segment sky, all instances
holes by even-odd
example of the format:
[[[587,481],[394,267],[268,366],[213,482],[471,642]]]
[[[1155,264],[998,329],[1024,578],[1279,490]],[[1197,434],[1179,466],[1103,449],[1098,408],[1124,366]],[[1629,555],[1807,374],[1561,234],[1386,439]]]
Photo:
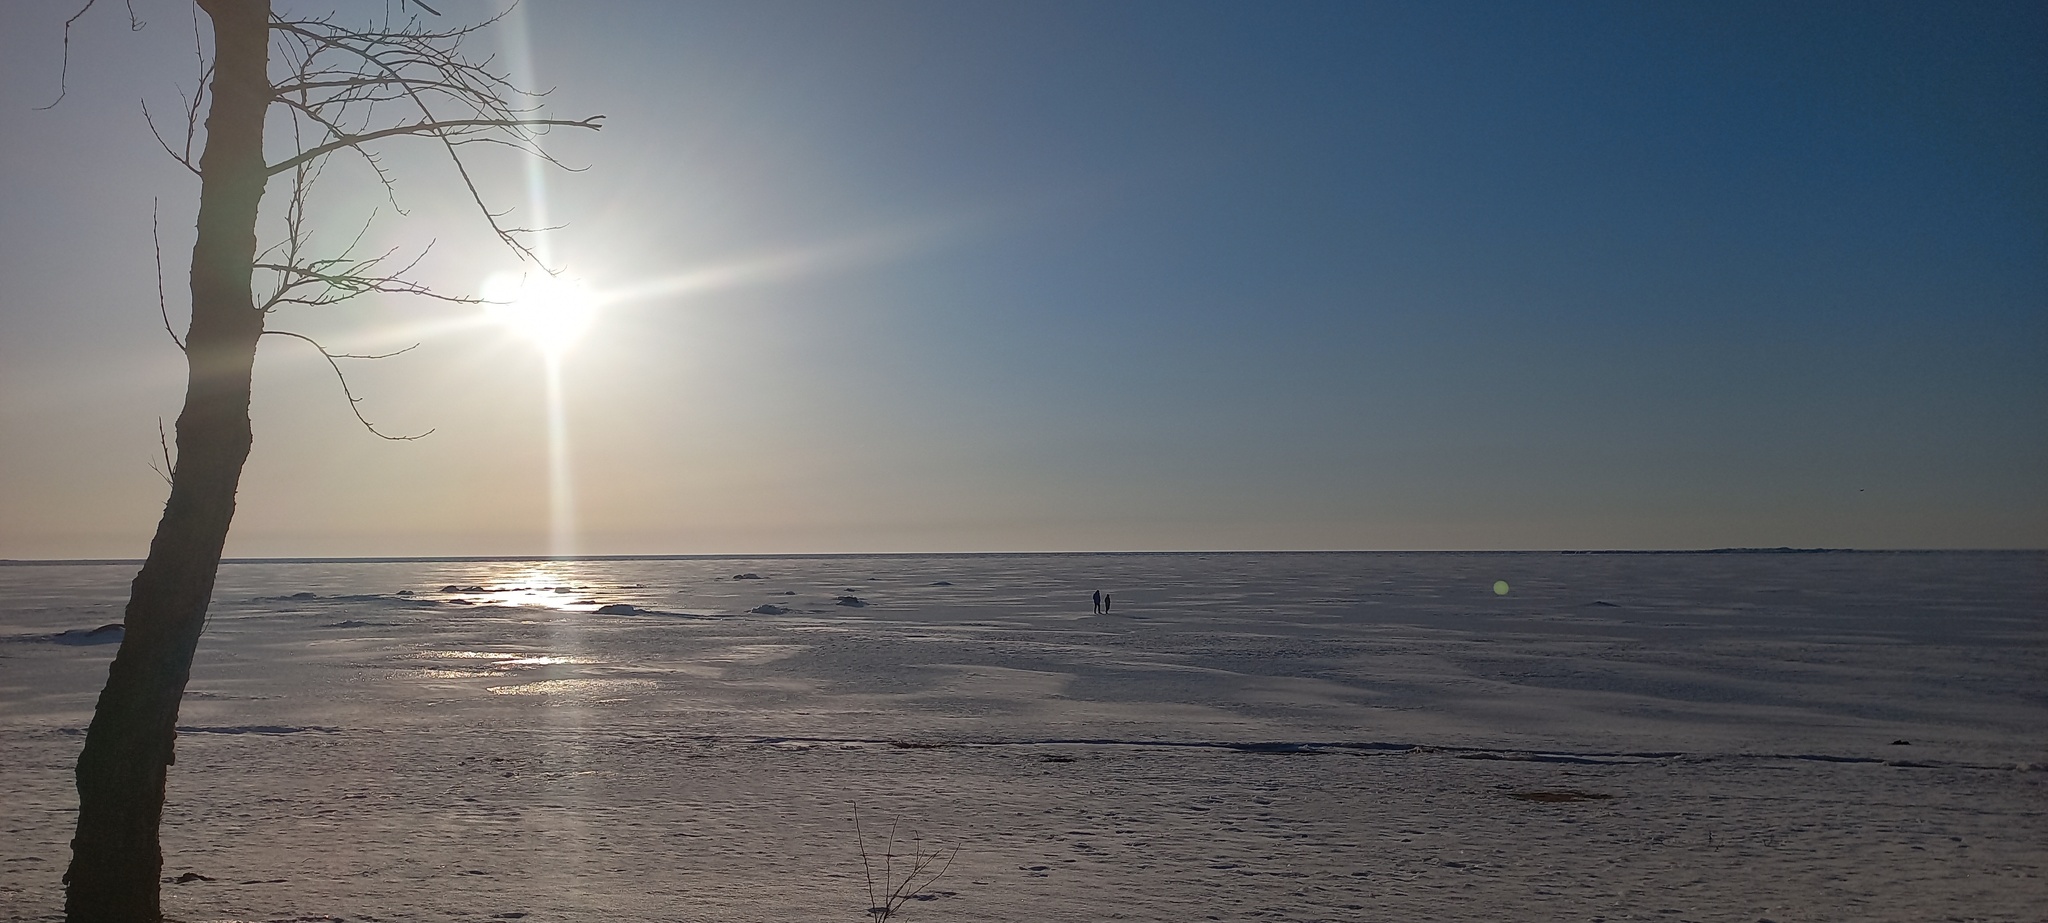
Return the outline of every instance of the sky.
[[[413,442],[379,441],[356,424],[329,368],[304,343],[267,337],[257,358],[255,436],[227,553],[236,556],[663,554],[1271,549],[2048,548],[2048,9],[2033,3],[643,3],[531,0],[471,47],[519,69],[556,117],[607,116],[602,133],[556,131],[546,145],[580,172],[549,171],[536,187],[516,162],[482,155],[476,170],[492,202],[553,225],[547,255],[597,303],[588,328],[551,363],[531,342],[475,307],[392,299],[275,314],[269,324],[357,351],[417,350],[348,368],[364,416]],[[139,32],[119,4],[97,6],[73,28],[64,98],[56,107],[67,3],[0,5],[0,518],[0,558],[141,557],[166,495],[159,438],[182,401],[183,362],[158,316],[154,208],[170,315],[181,329],[197,182],[156,145],[142,112],[181,136],[180,99],[197,81],[189,5],[135,0]],[[488,233],[433,150],[390,142],[391,194],[338,160],[314,206],[321,241],[428,251],[420,280],[462,294],[520,266]],[[483,0],[445,0],[441,22],[471,21],[497,9]]]

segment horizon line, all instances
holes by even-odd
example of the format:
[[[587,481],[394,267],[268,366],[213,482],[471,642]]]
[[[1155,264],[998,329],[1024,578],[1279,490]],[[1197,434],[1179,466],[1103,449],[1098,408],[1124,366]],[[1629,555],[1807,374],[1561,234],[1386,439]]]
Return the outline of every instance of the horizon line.
[[[543,554],[513,555],[339,555],[223,557],[220,564],[423,563],[475,563],[840,558],[1239,555],[1372,554],[1480,555],[1495,554],[1625,555],[1748,554],[2048,554],[2048,548],[1876,548],[1735,546],[1731,547],[1647,549],[1221,549],[1086,551],[913,551],[879,552],[675,553],[637,553],[554,556]],[[0,566],[141,565],[143,558],[0,558]]]

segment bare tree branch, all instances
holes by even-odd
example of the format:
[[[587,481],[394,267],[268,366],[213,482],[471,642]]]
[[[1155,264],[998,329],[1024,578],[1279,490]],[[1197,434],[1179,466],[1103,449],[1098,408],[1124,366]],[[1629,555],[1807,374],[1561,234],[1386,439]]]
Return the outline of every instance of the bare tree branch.
[[[141,108],[147,127],[162,149],[195,176],[202,175],[194,159],[192,148],[197,138],[201,111],[208,93],[213,71],[213,62],[206,57],[198,26],[198,10],[194,8],[194,52],[201,65],[195,89],[189,98],[180,87],[177,91],[183,103],[186,126],[182,150],[174,150],[155,124],[146,99],[141,102]]]
[[[160,239],[158,235],[158,219],[157,200],[153,198],[152,209],[152,236],[156,267],[156,275],[160,312],[166,332],[181,351],[186,351],[186,345],[175,331],[169,318],[164,286]]]
[[[359,406],[363,399],[354,395],[338,360],[343,358],[356,359],[370,359],[385,358],[405,352],[416,347],[408,347],[397,352],[380,355],[361,355],[332,352],[317,340],[307,335],[281,330],[263,330],[263,335],[273,335],[294,338],[311,344],[327,362],[335,374],[351,411],[362,426],[372,434],[379,438],[391,441],[414,441],[431,434],[436,430],[432,429],[413,435],[396,436],[384,433],[364,417]]]
[[[174,485],[173,476],[175,472],[175,467],[171,459],[169,444],[162,417],[158,416],[158,425],[160,446],[163,456],[163,468],[159,469],[153,459],[148,466],[158,473],[167,485]]]
[[[251,263],[276,279],[258,306],[266,315],[290,306],[324,307],[369,294],[417,296],[451,304],[478,304],[483,299],[443,294],[410,277],[432,246],[405,260],[394,249],[363,256],[356,255],[370,229],[370,220],[339,251],[315,245],[307,215],[311,193],[331,155],[352,150],[369,170],[401,215],[393,182],[375,148],[377,142],[400,137],[430,138],[441,145],[491,232],[522,258],[551,274],[526,239],[547,229],[515,226],[504,218],[509,212],[492,208],[472,175],[462,145],[495,143],[573,170],[539,146],[539,138],[555,126],[601,130],[603,115],[574,120],[545,117],[529,102],[543,96],[516,88],[489,58],[474,62],[461,54],[462,39],[501,19],[444,29],[423,28],[417,20],[366,29],[342,28],[327,18],[289,20],[273,16],[269,26],[276,39],[274,61],[285,74],[272,82],[271,101],[288,111],[292,155],[264,168],[268,176],[291,175],[291,188],[283,206],[281,235]],[[387,435],[366,420],[338,360],[389,358],[415,347],[374,355],[336,353],[308,335],[282,330],[266,330],[310,343],[332,367],[359,422],[380,438],[404,441],[421,437]],[[404,110],[404,118],[390,119],[394,104]],[[321,248],[334,255],[315,258]]]
[[[39,112],[55,108],[64,99],[68,92],[68,73],[69,39],[71,27],[96,4],[98,0],[88,0],[79,10],[66,20],[63,26],[62,43],[62,54],[60,66],[60,91],[58,97],[46,106],[35,107]],[[137,18],[131,0],[126,0],[126,6],[129,14],[131,31],[140,31],[146,24]]]
[[[386,137],[405,135],[430,135],[444,139],[459,138],[465,129],[494,127],[503,128],[545,126],[568,126],[601,129],[604,116],[600,115],[580,120],[532,119],[453,119],[390,127],[362,134],[343,134],[334,141],[314,147],[269,168],[269,172],[274,175],[326,154]]]
[[[186,153],[182,155],[172,149],[155,125],[148,109],[147,101],[143,100],[142,109],[146,124],[155,139],[166,153],[183,166],[196,177],[201,175],[199,168],[189,158],[189,150],[191,133],[188,129],[188,137]]]
[[[327,133],[325,138],[270,168],[274,175],[346,148],[356,150],[370,161],[391,190],[367,144],[386,138],[408,136],[432,138],[440,143],[474,203],[496,236],[518,255],[553,274],[523,237],[532,232],[500,221],[507,212],[491,209],[460,152],[461,144],[490,143],[511,147],[565,169],[573,169],[537,146],[538,137],[554,126],[602,129],[602,116],[574,119],[546,119],[514,101],[539,97],[515,86],[486,59],[472,62],[459,53],[463,38],[501,19],[502,15],[476,25],[431,31],[412,21],[401,27],[368,30],[342,29],[327,19],[288,20],[273,17],[271,28],[297,45],[293,78],[276,84],[275,97]],[[417,115],[402,124],[368,128],[368,111],[378,103],[404,102]],[[443,104],[466,111],[454,117],[436,112]],[[366,124],[360,128],[344,128],[353,115]]]

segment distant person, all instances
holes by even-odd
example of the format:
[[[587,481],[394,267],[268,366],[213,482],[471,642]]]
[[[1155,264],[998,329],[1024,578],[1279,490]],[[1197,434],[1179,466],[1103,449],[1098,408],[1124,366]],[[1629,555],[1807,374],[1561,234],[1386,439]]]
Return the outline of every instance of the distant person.
[[[1107,614],[1111,611],[1112,601],[1111,596],[1104,594],[1101,600],[1102,605],[1101,610],[1103,614]]]
[[[1103,610],[1104,598],[1100,590],[1096,590],[1093,594],[1093,609],[1096,614],[1102,614]]]

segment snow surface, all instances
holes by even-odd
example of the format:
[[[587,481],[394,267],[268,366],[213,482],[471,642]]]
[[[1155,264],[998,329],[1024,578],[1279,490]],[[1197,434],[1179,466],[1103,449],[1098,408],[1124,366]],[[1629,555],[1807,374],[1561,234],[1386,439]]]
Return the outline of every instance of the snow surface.
[[[896,920],[1404,920],[2048,920],[2048,555],[2036,553],[1579,555],[1530,553],[881,556],[550,562],[233,563],[225,567],[186,701],[165,826],[166,876],[165,909],[178,920],[523,920],[860,921],[867,903],[854,811],[873,859],[912,848],[958,850],[949,872]],[[114,645],[84,633],[119,618],[133,564],[0,566],[0,920],[58,920],[75,803],[69,773]],[[1090,612],[1092,590],[1113,594],[1113,613]]]

